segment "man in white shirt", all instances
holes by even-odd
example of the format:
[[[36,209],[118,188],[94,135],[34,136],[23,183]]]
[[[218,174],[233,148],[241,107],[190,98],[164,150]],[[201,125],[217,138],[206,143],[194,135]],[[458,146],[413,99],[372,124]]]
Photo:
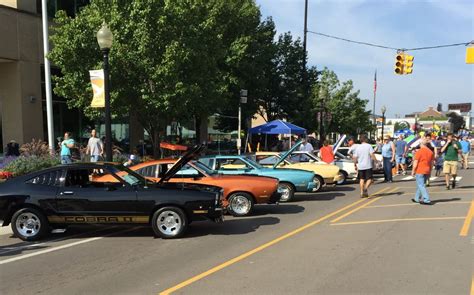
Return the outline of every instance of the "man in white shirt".
[[[358,176],[360,184],[360,192],[361,198],[369,198],[368,189],[373,181],[373,166],[372,161],[376,160],[373,149],[371,145],[367,143],[367,138],[365,135],[361,135],[360,138],[361,143],[353,150],[353,157],[355,168],[358,172]]]
[[[300,151],[306,151],[311,153],[313,152],[314,148],[311,143],[308,142],[306,138],[303,138],[302,141],[302,143],[299,148]],[[303,154],[304,155],[301,155],[300,161],[304,162],[308,162],[310,159],[309,157]]]

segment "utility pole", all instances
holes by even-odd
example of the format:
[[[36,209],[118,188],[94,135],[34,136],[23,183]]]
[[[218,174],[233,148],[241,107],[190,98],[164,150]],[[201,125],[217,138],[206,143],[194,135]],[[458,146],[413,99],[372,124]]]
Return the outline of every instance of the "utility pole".
[[[42,0],[42,21],[43,41],[45,81],[46,102],[47,116],[48,144],[51,153],[54,153],[55,147],[54,135],[53,114],[52,98],[51,81],[50,64],[49,60],[47,56],[49,52],[49,40],[48,25],[47,4],[47,0]]]
[[[306,75],[306,71],[307,47],[307,25],[308,7],[308,0],[305,0],[305,4],[304,23],[304,37],[303,41],[304,57],[303,64],[304,78]]]

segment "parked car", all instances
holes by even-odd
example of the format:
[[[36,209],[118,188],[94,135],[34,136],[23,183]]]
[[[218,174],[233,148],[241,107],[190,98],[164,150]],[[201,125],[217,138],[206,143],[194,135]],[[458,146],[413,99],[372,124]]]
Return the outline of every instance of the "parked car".
[[[214,155],[212,156],[206,156],[199,159],[203,164],[220,173],[230,175],[253,175],[266,176],[278,178],[279,181],[278,190],[281,194],[280,201],[285,202],[291,201],[294,197],[294,192],[311,192],[315,190],[318,180],[312,172],[294,169],[283,169],[267,168],[257,163],[249,157],[238,155]]]
[[[301,143],[302,142],[298,142],[287,152],[282,153],[274,152],[257,152],[255,156],[258,163],[266,167],[272,167],[280,169],[285,168],[300,169],[310,171],[315,174],[316,184],[316,190],[319,191],[323,186],[336,184],[342,177],[338,166],[329,164],[312,162],[302,154],[298,157],[306,161],[300,161],[292,160],[291,155],[296,152]]]
[[[343,184],[348,180],[352,180],[357,178],[357,171],[352,160],[346,159],[341,159],[335,158],[334,164],[340,169],[339,171],[340,177],[336,184],[340,185]],[[295,151],[289,156],[289,160],[295,162],[308,161],[315,164],[322,165],[327,164],[320,159],[320,158],[313,153],[308,151]]]
[[[122,166],[109,163],[79,163],[53,167],[9,180],[0,185],[0,218],[2,227],[11,225],[14,234],[19,238],[26,241],[38,240],[48,234],[51,228],[64,228],[69,225],[84,224],[124,224],[128,225],[147,224],[151,226],[155,235],[162,238],[176,238],[182,236],[191,222],[200,220],[223,221],[223,211],[222,206],[223,190],[215,186],[196,184],[173,183],[168,181],[179,169],[170,169],[161,179],[160,183],[152,183],[140,175]],[[112,182],[99,182],[94,179],[107,174],[117,180]]]
[[[348,160],[352,161],[352,157],[349,154],[350,147],[344,146],[343,145],[347,136],[346,135],[342,135],[336,142],[333,146],[333,151],[337,160]],[[376,161],[373,161],[373,169],[374,173],[383,173],[383,159],[382,154],[378,153],[373,154],[375,155]]]
[[[250,214],[255,204],[264,204],[275,203],[279,201],[281,195],[278,191],[278,179],[271,177],[244,175],[223,175],[211,169],[202,163],[197,161],[191,161],[182,167],[175,175],[170,178],[169,182],[178,182],[195,183],[219,186],[224,189],[224,195],[223,206],[231,214],[235,216],[244,216]],[[130,168],[141,175],[159,182],[161,176],[174,166],[177,161],[176,159],[163,159],[141,163]]]

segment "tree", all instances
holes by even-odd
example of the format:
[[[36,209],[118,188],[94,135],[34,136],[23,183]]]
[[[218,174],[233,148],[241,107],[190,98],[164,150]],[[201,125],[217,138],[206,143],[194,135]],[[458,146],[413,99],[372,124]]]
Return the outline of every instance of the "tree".
[[[90,108],[91,88],[89,83],[88,70],[101,68],[101,55],[94,36],[104,19],[114,33],[114,42],[110,53],[111,75],[111,95],[113,115],[135,112],[140,122],[150,135],[156,152],[161,134],[170,120],[184,120],[196,117],[205,118],[221,107],[231,95],[231,88],[238,83],[238,73],[232,70],[248,53],[248,48],[253,41],[252,34],[260,21],[259,9],[252,0],[236,1],[215,0],[211,1],[202,1],[166,0],[158,1],[94,0],[74,18],[70,18],[63,12],[58,12],[52,37],[53,49],[50,55],[51,59],[61,70],[63,76],[55,77],[56,86],[54,92],[68,99],[68,106],[83,109],[85,114],[90,117],[99,117],[100,110]]]
[[[319,82],[313,86],[312,93],[312,113],[316,114],[322,110],[331,116],[324,116],[323,124],[324,125],[322,137],[326,134],[332,132],[351,134],[355,134],[358,132],[367,132],[372,131],[374,127],[370,121],[370,111],[365,110],[368,102],[369,101],[359,98],[359,91],[353,91],[353,83],[351,80],[341,83],[335,73],[326,68],[322,71]]]

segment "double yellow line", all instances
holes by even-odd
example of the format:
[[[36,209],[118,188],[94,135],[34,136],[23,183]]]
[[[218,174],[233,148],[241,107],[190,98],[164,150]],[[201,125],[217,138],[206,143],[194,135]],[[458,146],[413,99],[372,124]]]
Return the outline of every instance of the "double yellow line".
[[[309,223],[281,236],[262,245],[227,261],[212,268],[202,273],[188,279],[178,284],[159,293],[161,295],[166,295],[170,294],[206,277],[223,269],[240,261],[269,247],[295,235],[311,227],[331,218],[344,211],[366,201],[368,199],[361,199],[346,206]],[[361,209],[367,205],[381,198],[378,197],[351,211],[343,215],[342,218],[343,218],[356,211]],[[390,188],[385,188],[372,195],[380,194]],[[338,219],[331,221],[334,222],[340,219]]]

